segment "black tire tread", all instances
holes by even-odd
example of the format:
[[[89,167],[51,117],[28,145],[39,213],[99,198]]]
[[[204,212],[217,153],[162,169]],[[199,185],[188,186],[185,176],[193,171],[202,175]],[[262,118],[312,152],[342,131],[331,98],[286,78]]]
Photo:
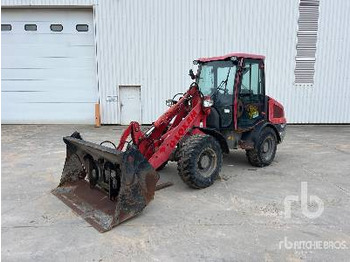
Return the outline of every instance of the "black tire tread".
[[[246,155],[249,163],[253,166],[258,167],[262,167],[267,166],[271,164],[275,157],[276,152],[276,148],[272,156],[270,161],[266,162],[262,160],[259,150],[263,141],[264,141],[265,137],[271,134],[274,136],[275,140],[275,144],[277,147],[277,138],[275,132],[272,128],[268,127],[267,127],[263,129],[258,138],[257,141],[256,145],[254,149],[246,150]]]
[[[216,139],[209,135],[193,135],[186,139],[186,140],[183,144],[180,150],[179,155],[180,157],[178,161],[178,167],[177,167],[179,175],[181,178],[189,187],[197,189],[205,188],[213,184],[216,179],[221,171],[222,159],[222,155],[221,148],[219,144]],[[194,156],[198,155],[200,152],[200,148],[202,148],[204,143],[209,145],[211,144],[215,146],[217,151],[219,152],[217,157],[218,165],[217,171],[215,173],[211,178],[212,178],[210,182],[205,182],[197,177],[194,173],[195,168],[193,160]]]

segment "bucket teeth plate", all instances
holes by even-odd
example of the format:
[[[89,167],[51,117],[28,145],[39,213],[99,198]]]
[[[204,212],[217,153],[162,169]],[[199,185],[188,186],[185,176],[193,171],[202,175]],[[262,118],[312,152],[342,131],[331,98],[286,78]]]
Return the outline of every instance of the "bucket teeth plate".
[[[63,139],[66,144],[67,150],[67,154],[63,172],[59,186],[51,192],[82,217],[95,228],[101,232],[107,231],[124,221],[133,217],[142,212],[146,205],[153,199],[159,175],[139,151],[136,147],[131,146],[124,152],[111,148],[85,141],[81,138],[80,134],[76,132],[71,136]],[[92,184],[92,178],[95,180]]]

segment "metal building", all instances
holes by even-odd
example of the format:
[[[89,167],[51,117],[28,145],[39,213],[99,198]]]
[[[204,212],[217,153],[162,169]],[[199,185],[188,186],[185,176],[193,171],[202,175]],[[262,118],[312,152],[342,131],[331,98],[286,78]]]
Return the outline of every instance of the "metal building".
[[[133,120],[137,120],[145,124],[150,123],[166,109],[165,100],[178,92],[185,91],[189,85],[188,69],[193,68],[192,61],[199,57],[222,55],[236,51],[262,54],[266,55],[266,79],[267,93],[284,104],[289,123],[350,123],[350,95],[348,65],[350,54],[350,0],[248,0],[244,1],[226,0],[213,1],[209,0],[36,0],[2,0],[2,123],[94,123],[94,103],[100,103],[102,124],[126,124]]]

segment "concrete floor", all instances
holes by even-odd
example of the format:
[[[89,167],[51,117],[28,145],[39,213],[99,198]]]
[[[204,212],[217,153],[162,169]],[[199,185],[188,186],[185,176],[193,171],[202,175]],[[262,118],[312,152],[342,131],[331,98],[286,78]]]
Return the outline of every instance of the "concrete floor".
[[[174,186],[156,192],[155,198],[142,214],[104,234],[98,232],[49,192],[58,185],[65,157],[65,147],[62,141],[62,136],[71,134],[74,130],[79,130],[85,139],[97,142],[107,139],[117,140],[123,127],[107,126],[97,129],[91,126],[51,125],[40,125],[16,126],[4,125],[2,129],[2,261],[193,261],[251,261],[350,261],[350,126],[288,126],[286,141],[279,146],[276,158],[271,166],[260,169],[249,166],[243,151],[235,151],[225,157],[220,179],[212,187],[202,190],[189,189],[178,177],[175,163],[171,163],[160,173],[163,180],[174,182]],[[311,219],[302,214],[300,202],[292,205],[292,218],[285,218],[284,199],[290,195],[300,196],[301,181],[308,182],[308,195],[317,195],[324,202],[324,211],[319,218]],[[334,244],[336,248],[290,248],[289,244],[296,241],[323,241]],[[309,211],[316,211],[318,206],[312,202],[308,204]]]

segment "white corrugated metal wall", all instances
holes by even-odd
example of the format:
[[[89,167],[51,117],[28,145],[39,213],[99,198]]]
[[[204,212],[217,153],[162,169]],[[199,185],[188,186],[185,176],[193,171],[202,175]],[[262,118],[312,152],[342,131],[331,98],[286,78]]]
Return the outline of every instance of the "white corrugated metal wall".
[[[186,90],[189,84],[188,69],[192,67],[192,61],[199,57],[221,55],[235,51],[240,51],[265,54],[267,58],[267,77],[268,93],[285,102],[290,96],[290,92],[285,91],[292,88],[293,78],[298,1],[289,1],[271,0],[267,2],[254,0],[242,1],[212,1],[208,0],[186,1],[171,0],[167,1],[159,0],[151,0],[115,1],[110,0],[99,2],[97,10],[97,24],[98,32],[104,32],[104,41],[100,39],[98,48],[100,56],[99,68],[102,75],[100,79],[101,95],[101,101],[104,110],[102,117],[104,123],[118,123],[118,102],[106,102],[107,96],[118,95],[116,86],[127,84],[140,84],[142,88],[143,112],[143,123],[150,123],[165,110],[165,100],[177,92]],[[110,61],[111,56],[115,61]]]
[[[165,109],[165,100],[177,92],[186,90],[190,82],[187,74],[194,58],[221,55],[235,51],[258,53],[266,55],[267,93],[283,103],[285,107],[288,120],[292,123],[350,123],[350,108],[347,103],[350,99],[348,68],[350,37],[349,31],[350,25],[350,0],[321,0],[316,62],[315,85],[309,88],[293,86],[296,49],[296,37],[298,14],[298,1],[260,0],[233,1],[227,0],[212,1],[208,0],[119,0],[101,0],[95,2],[95,11],[100,97],[101,101],[102,121],[105,125],[119,123],[118,85],[142,85],[142,123],[152,123]],[[57,1],[33,0],[29,1],[3,0],[2,5],[20,4],[29,5],[91,5],[96,1],[90,0],[73,0]]]
[[[283,1],[277,0],[263,1],[250,0],[246,1],[221,1],[199,0],[195,1],[159,0],[110,1],[99,1],[97,12],[97,24],[98,32],[104,32],[104,42],[100,39],[98,48],[100,56],[100,72],[104,75],[100,78],[101,96],[101,103],[105,105],[102,117],[104,123],[118,123],[118,102],[106,102],[107,96],[118,95],[116,86],[127,84],[140,84],[142,88],[143,112],[143,123],[150,123],[165,110],[165,100],[177,92],[186,90],[189,84],[188,70],[192,65],[192,60],[199,57],[221,55],[235,51],[261,53],[267,56],[267,77],[268,93],[285,102],[291,94],[285,90],[292,88],[295,50],[296,26],[298,5],[298,1]],[[116,59],[110,63],[110,57]]]
[[[350,1],[346,0],[320,0],[320,12],[318,40],[316,55],[315,82],[314,88],[310,90],[299,90],[289,107],[291,112],[291,121],[299,123],[350,123],[350,72],[349,74],[350,64]]]

